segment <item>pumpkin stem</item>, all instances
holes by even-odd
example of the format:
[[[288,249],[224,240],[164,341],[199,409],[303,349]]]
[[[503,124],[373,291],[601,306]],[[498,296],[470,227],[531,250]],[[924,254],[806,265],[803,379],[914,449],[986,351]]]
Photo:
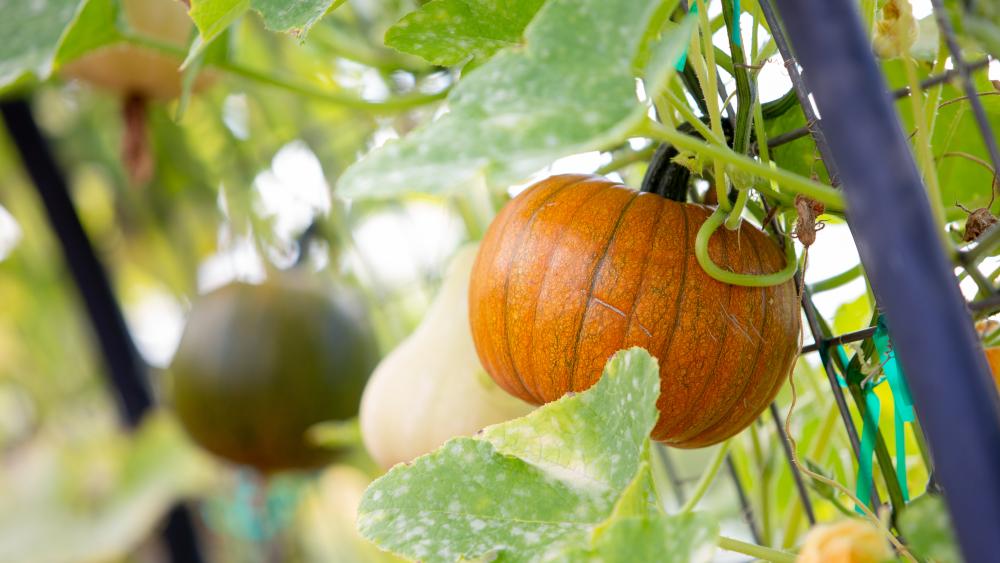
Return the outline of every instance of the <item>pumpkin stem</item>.
[[[654,193],[671,200],[683,203],[687,201],[688,189],[691,176],[691,170],[681,163],[674,161],[680,152],[673,144],[662,143],[657,149],[651,159],[641,185],[640,191]],[[678,131],[704,140],[704,136],[688,123],[684,123],[677,127]],[[733,138],[733,129],[729,119],[722,119],[723,127],[727,142],[731,147]],[[732,202],[735,194],[730,193],[730,201]],[[707,123],[708,118],[703,116],[702,121]]]

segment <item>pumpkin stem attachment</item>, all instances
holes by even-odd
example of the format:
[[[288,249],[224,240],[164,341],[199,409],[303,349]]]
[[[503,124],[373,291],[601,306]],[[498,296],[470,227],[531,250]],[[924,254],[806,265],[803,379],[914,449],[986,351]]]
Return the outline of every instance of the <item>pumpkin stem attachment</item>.
[[[691,176],[691,170],[683,164],[675,160],[681,152],[673,144],[663,143],[657,149],[651,159],[641,185],[640,191],[654,193],[673,201],[683,203],[687,201],[688,188]],[[684,122],[677,127],[677,131],[704,140],[704,136],[691,124]],[[733,127],[728,119],[723,119],[722,124],[727,144],[731,146],[733,138]],[[702,118],[702,122],[707,122],[707,118]]]
[[[703,270],[716,280],[734,285],[753,287],[767,287],[781,284],[791,279],[796,273],[798,266],[793,243],[790,238],[786,235],[785,245],[786,265],[781,271],[768,274],[742,274],[723,269],[713,262],[708,251],[709,240],[713,233],[722,225],[726,218],[728,212],[718,207],[699,229],[695,242],[695,254],[698,261]]]

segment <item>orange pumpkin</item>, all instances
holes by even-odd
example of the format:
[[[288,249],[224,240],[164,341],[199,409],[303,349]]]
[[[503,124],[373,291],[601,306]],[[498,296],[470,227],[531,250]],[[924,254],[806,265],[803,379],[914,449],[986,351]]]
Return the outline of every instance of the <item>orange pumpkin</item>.
[[[990,347],[985,349],[985,353],[995,382],[999,390],[1000,388],[1000,347],[994,346],[996,347]]]
[[[693,252],[696,232],[712,211],[706,206],[674,202],[652,193],[641,193],[598,176],[560,175],[536,183],[509,203],[488,228],[474,266],[469,294],[471,327],[479,358],[494,380],[508,392],[535,405],[552,401],[568,392],[585,390],[597,381],[608,358],[619,349],[641,345],[660,360],[661,374],[660,416],[652,438],[677,447],[694,448],[718,443],[748,426],[774,398],[798,353],[799,304],[793,281],[762,289],[724,284],[707,275],[699,265]],[[721,229],[710,238],[709,254],[719,266],[743,273],[772,273],[784,266],[784,253],[760,230],[744,221],[737,231]]]

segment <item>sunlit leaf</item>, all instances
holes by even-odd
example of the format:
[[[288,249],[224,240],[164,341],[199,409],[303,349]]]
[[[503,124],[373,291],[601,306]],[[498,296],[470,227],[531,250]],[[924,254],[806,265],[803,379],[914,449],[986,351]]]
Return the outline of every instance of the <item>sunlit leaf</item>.
[[[647,106],[637,98],[635,64],[648,30],[662,3],[651,0],[626,2],[550,0],[526,28],[524,46],[503,51],[467,75],[448,97],[448,114],[397,141],[376,150],[346,171],[338,186],[344,197],[385,197],[408,192],[449,193],[483,175],[491,186],[505,186],[523,179],[561,156],[607,147],[622,141],[645,118]],[[649,59],[676,59],[686,43],[691,28],[683,25],[664,32],[669,38],[658,46],[668,54]],[[673,71],[671,65],[651,65],[660,75]],[[651,84],[661,83],[663,76],[646,76]]]
[[[79,13],[84,0],[43,0],[37,1],[15,0],[0,0],[0,35],[3,39],[0,43],[0,89],[29,78],[44,79],[51,73],[54,59],[64,33]]]
[[[405,17],[388,30],[385,37],[385,44],[400,51],[419,56],[434,64],[448,66],[472,59],[486,60],[501,49],[520,44],[524,29],[542,5],[545,0],[517,0],[513,2],[494,0],[433,0]]]
[[[201,34],[201,43],[193,48],[192,55],[211,42],[239,17],[252,8],[261,16],[267,28],[276,31],[302,36],[328,12],[342,4],[343,0],[192,0],[190,14]]]
[[[648,496],[648,436],[658,416],[654,403],[659,391],[659,372],[656,361],[640,348],[617,353],[609,362],[602,378],[591,390],[551,403],[522,418],[488,428],[476,437],[451,440],[435,452],[395,468],[367,489],[359,510],[359,530],[383,549],[425,561],[452,561],[498,554],[506,561],[538,560],[585,541],[589,534],[612,514],[621,496],[626,498],[619,511],[623,517],[640,514]]]
[[[911,550],[928,562],[941,563],[962,561],[954,536],[948,510],[941,497],[926,494],[908,503],[899,518],[900,529]]]
[[[303,35],[328,12],[343,4],[345,0],[299,0],[295,1],[281,0],[251,0],[251,5],[262,17],[267,28],[275,31]]]
[[[564,556],[567,561],[654,561],[666,563],[699,563],[711,561],[716,549],[719,532],[718,524],[709,516],[696,513],[671,516],[660,514],[645,517],[628,517],[611,521],[608,527],[596,534],[590,547],[574,549]]]

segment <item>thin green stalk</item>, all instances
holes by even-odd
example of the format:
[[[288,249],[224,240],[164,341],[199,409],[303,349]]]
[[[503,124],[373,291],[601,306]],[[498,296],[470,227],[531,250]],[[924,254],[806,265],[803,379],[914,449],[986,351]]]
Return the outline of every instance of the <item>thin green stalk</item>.
[[[843,197],[839,191],[815,181],[782,169],[774,168],[743,155],[739,155],[728,148],[716,146],[664,126],[651,120],[644,120],[637,130],[638,133],[671,143],[680,148],[693,151],[723,162],[732,167],[762,178],[773,180],[790,191],[804,195],[822,203],[831,211],[843,211],[845,207]]]
[[[759,67],[768,59],[777,53],[777,45],[773,38],[770,38],[752,60],[752,66]],[[759,70],[755,71],[759,73]]]
[[[839,412],[835,404],[831,401],[827,409],[827,413],[821,423],[816,438],[811,445],[807,454],[807,459],[817,460],[826,449],[830,439],[839,419]],[[802,503],[796,502],[793,506],[785,527],[785,533],[782,540],[782,547],[787,548],[793,546],[798,536],[799,528],[803,520],[803,514]]]
[[[724,225],[729,230],[735,230],[739,228],[742,218],[742,214],[748,200],[750,189],[747,187],[738,190],[737,198],[725,220]]]
[[[718,545],[722,549],[747,555],[755,558],[774,563],[795,563],[796,555],[792,553],[777,550],[738,540],[724,536],[720,536]]]
[[[696,116],[685,101],[678,99],[674,93],[667,90],[662,94],[672,108],[679,112],[684,121],[688,123],[705,139],[718,145],[725,145],[724,137],[719,137],[710,129],[705,125],[703,121]]]
[[[698,45],[697,36],[692,40],[688,59],[694,67],[698,76],[701,87],[705,93],[705,98],[709,115],[711,128],[717,137],[724,139],[725,135],[722,127],[721,114],[717,80],[717,71],[711,27],[707,13],[707,2],[703,0],[697,0],[702,46]],[[716,193],[719,207],[727,211],[731,208],[728,196],[728,184],[726,179],[724,163],[713,159]]]
[[[916,131],[916,147],[917,159],[926,185],[931,207],[937,230],[946,248],[950,248],[950,242],[947,237],[946,228],[947,221],[941,198],[941,193],[935,164],[931,149],[931,142],[923,102],[924,93],[919,86],[919,78],[913,61],[908,55],[902,58],[911,93],[909,97]]]
[[[921,426],[918,419],[915,417],[912,423],[913,434],[922,460],[925,467],[929,473],[933,471],[934,464],[930,454],[930,450],[928,446]]]
[[[446,98],[449,88],[433,94],[413,94],[391,98],[381,101],[370,101],[351,94],[332,91],[286,77],[275,76],[266,72],[250,68],[229,60],[206,61],[207,66],[263,84],[336,105],[380,113],[394,113],[422,106]],[[182,59],[188,54],[182,49],[175,46],[134,34],[129,34],[124,37],[128,42]]]
[[[736,93],[738,105],[733,140],[733,151],[740,154],[747,154],[750,143],[751,129],[753,125],[752,118],[752,113],[756,100],[755,92],[746,65],[746,59],[739,37],[739,20],[740,14],[734,12],[734,4],[728,1],[723,1],[723,14],[726,24],[733,66],[733,74],[736,84]],[[735,230],[740,226],[742,212],[745,206],[749,191],[749,185],[743,185],[738,181],[733,182],[739,190],[737,199],[725,222],[725,227],[730,230]]]
[[[756,425],[751,423],[749,430],[755,464],[759,470],[758,489],[760,496],[761,530],[761,539],[763,544],[770,545],[772,536],[770,503],[771,499],[770,491],[771,475],[771,465],[765,457]]]
[[[943,92],[944,82],[930,87],[926,90],[928,97],[925,107],[925,112],[924,119],[927,124],[928,138],[933,139],[941,96]],[[938,75],[944,72],[948,57],[939,55],[931,71],[931,75]],[[945,53],[947,49],[947,44],[943,33],[939,32],[938,53]]]
[[[730,440],[726,440],[718,449],[715,453],[706,471],[702,475],[697,483],[692,495],[680,510],[680,514],[685,514],[691,512],[702,498],[715,478],[728,452],[730,445]]]
[[[814,294],[826,291],[840,287],[852,281],[862,275],[863,269],[860,263],[848,269],[835,275],[810,285],[810,291]]]
[[[604,175],[619,170],[633,163],[649,159],[656,150],[656,146],[650,146],[637,151],[630,150],[613,157],[611,161],[597,169],[595,174]]]
[[[352,61],[387,72],[402,70],[414,73],[425,72],[434,68],[415,57],[402,54],[387,48],[375,48],[359,37],[348,37],[345,33],[333,26],[322,25],[313,27],[310,31],[309,38],[310,42],[317,42],[337,56],[344,59]]]

